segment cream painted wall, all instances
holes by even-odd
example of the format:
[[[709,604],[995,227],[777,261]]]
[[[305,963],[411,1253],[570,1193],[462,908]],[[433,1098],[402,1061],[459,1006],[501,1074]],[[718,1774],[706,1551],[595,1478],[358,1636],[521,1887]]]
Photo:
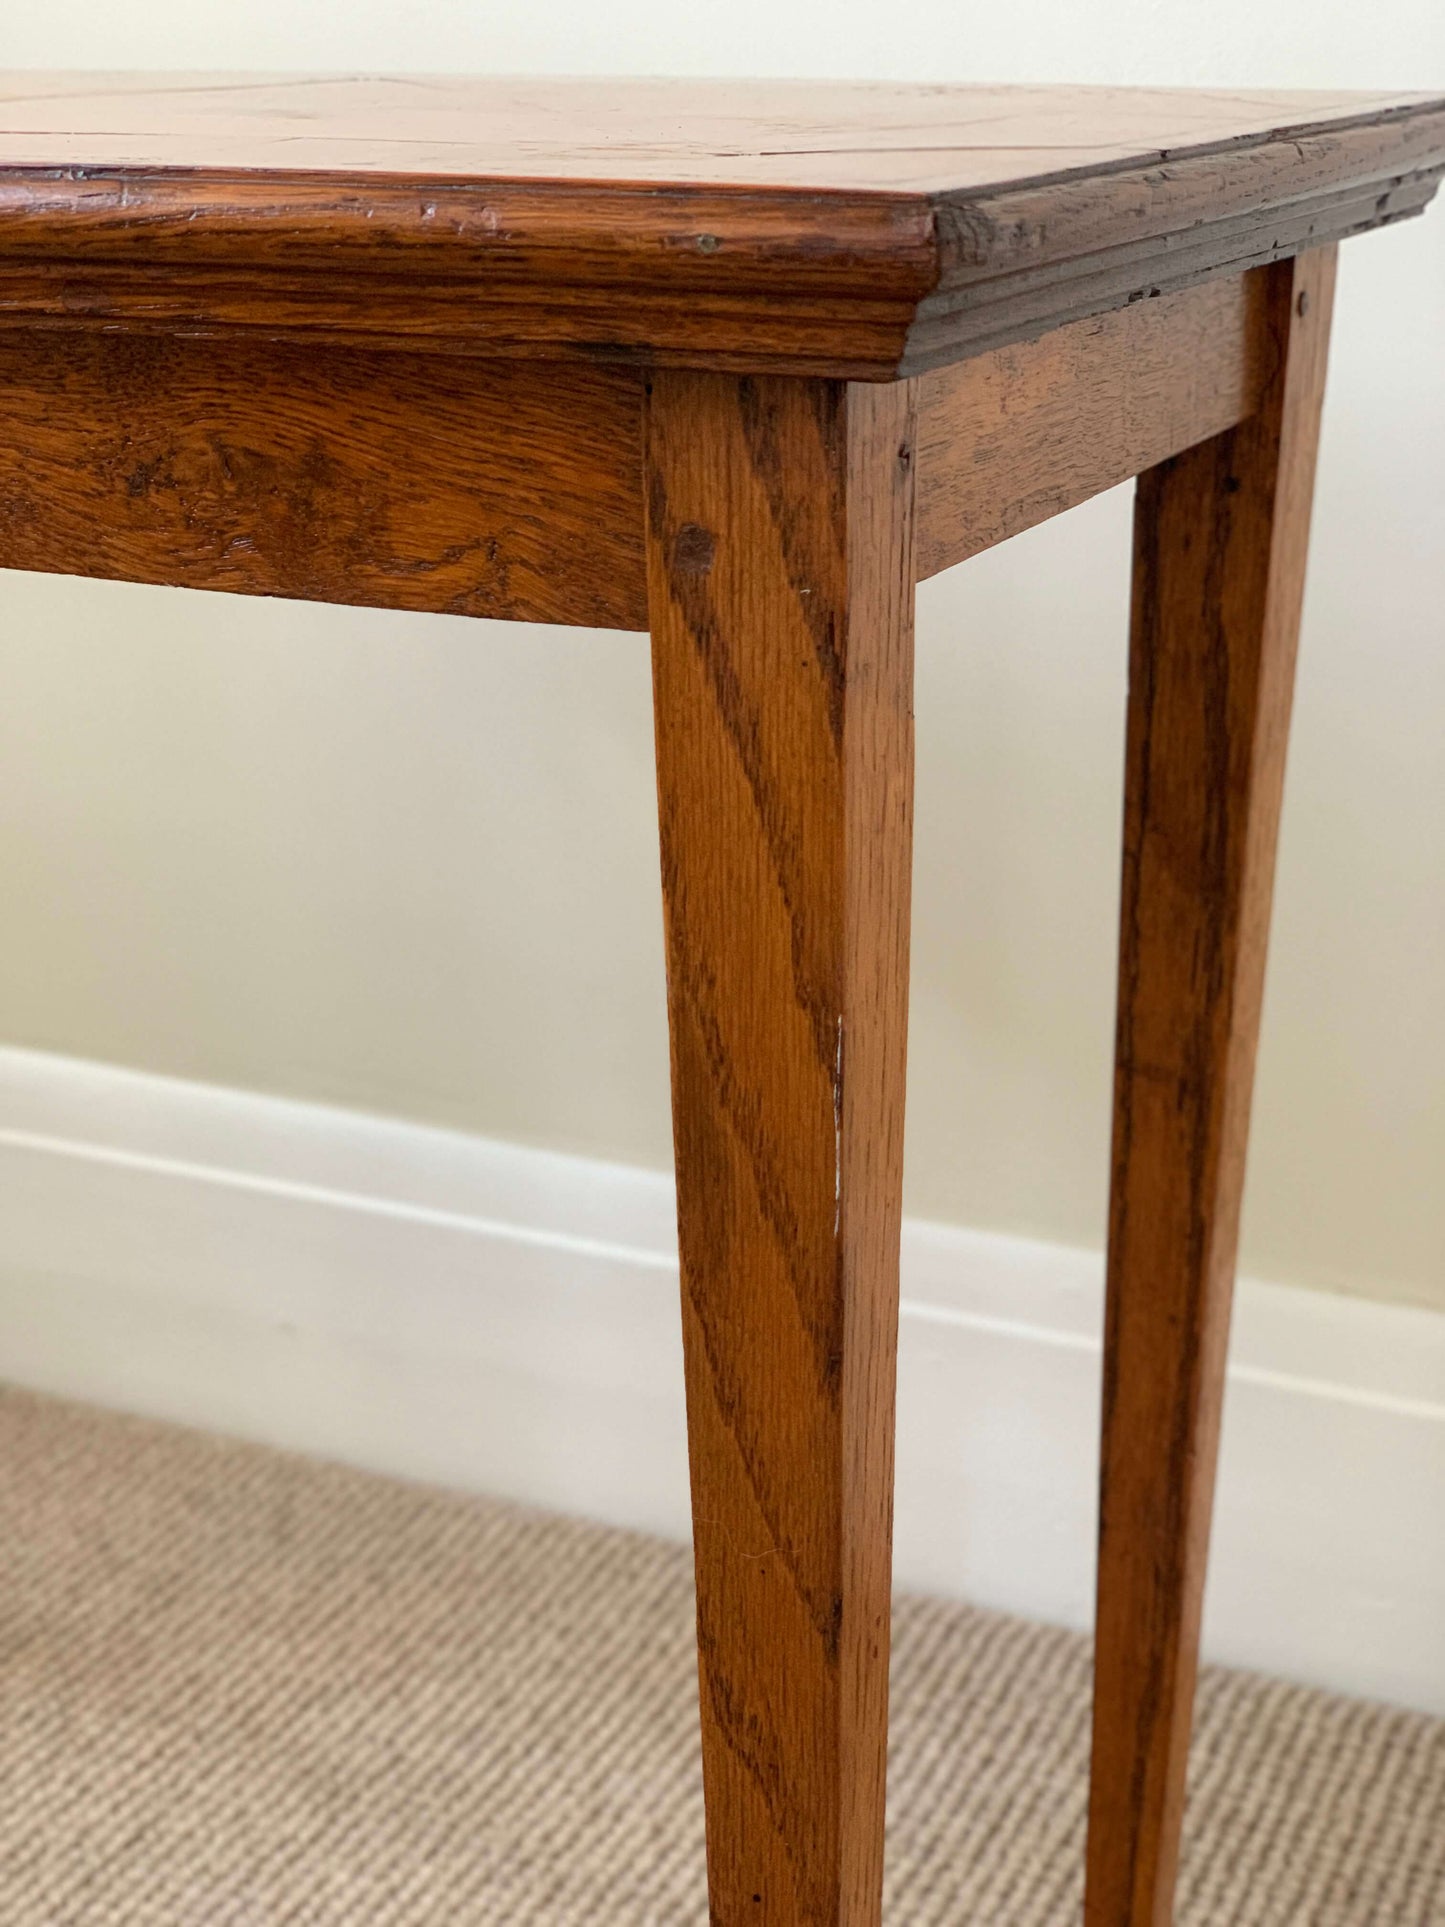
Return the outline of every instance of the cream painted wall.
[[[661,1166],[670,1158],[647,667],[643,639],[213,598],[0,575],[0,1040],[361,1106]],[[1246,1235],[1246,1266],[1261,1276],[1445,1305],[1445,212],[1346,248],[1287,810]],[[1106,1160],[1129,502],[1121,491],[923,588],[919,613],[919,795],[908,1207],[935,1218],[1085,1243],[1101,1238]],[[972,10],[947,0],[883,9],[873,0],[739,0],[714,15],[653,0],[543,7],[456,0],[111,8],[95,0],[12,0],[0,23],[0,65],[769,73],[1325,86],[1445,86],[1445,18],[1436,1],[1234,0],[1188,10],[1136,0]]]

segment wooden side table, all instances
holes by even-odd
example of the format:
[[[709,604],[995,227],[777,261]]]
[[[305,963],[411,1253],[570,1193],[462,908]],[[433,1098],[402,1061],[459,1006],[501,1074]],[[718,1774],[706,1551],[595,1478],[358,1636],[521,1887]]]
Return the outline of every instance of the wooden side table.
[[[0,565],[24,569],[652,632],[713,1921],[875,1927],[881,1912],[893,1419],[909,912],[914,583],[1137,473],[1087,1921],[1090,1927],[1162,1927],[1171,1914],[1262,972],[1337,241],[1421,210],[1445,166],[1445,100],[1409,96],[852,86],[21,77],[0,82]]]

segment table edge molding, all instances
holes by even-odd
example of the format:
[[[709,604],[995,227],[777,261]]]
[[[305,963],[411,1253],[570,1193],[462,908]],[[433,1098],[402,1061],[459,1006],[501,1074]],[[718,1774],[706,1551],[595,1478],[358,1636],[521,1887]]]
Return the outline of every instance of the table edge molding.
[[[0,327],[100,327],[109,331],[347,342],[512,357],[626,361],[870,380],[894,380],[1223,273],[1234,273],[1420,213],[1445,173],[1445,100],[1424,99],[1335,123],[967,194],[627,185],[547,181],[445,182],[347,174],[196,172],[176,169],[0,167]]]

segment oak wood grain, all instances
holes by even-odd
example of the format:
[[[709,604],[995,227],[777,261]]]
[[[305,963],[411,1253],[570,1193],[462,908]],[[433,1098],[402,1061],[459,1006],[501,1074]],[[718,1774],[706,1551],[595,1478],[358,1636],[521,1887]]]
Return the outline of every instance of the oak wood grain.
[[[1037,342],[995,350],[919,378],[918,568],[920,580],[1027,529],[1240,422],[1259,403],[1272,348],[1264,308],[1268,271],[1255,271],[1059,328]]]
[[[0,566],[401,608],[641,629],[647,624],[641,454],[642,374],[622,367],[503,363],[251,341],[240,345],[171,337],[103,337],[73,328],[44,336],[0,331]],[[932,574],[1243,418],[1260,395],[1269,346],[1259,275],[1218,282],[1058,331],[1035,344],[995,351],[918,381],[916,552],[920,574]]]
[[[904,363],[914,371],[1222,275],[1236,274],[1421,213],[1438,187],[1439,165],[1423,157],[1445,128],[1430,108],[1405,123],[1389,118],[1351,130],[1345,164],[1340,130],[1289,130],[1288,192],[1276,197],[1266,183],[1285,184],[1272,140],[1215,154],[1172,150],[1158,164],[1001,190],[983,203],[939,204],[942,268],[938,287],[918,307]]]
[[[712,1920],[798,1927],[879,1927],[886,1742],[892,1446],[910,873],[912,583],[1142,469],[1136,527],[1086,1927],[1167,1927],[1178,1848],[1251,1085],[1334,263],[1334,241],[1420,211],[1445,168],[1445,99],[1118,89],[26,75],[0,80],[0,565],[423,610],[652,630]]]
[[[11,75],[0,79],[0,319],[15,327],[87,326],[441,347],[484,355],[615,360],[889,380],[1419,212],[1445,169],[1445,99],[1423,95],[777,83]]]
[[[712,1920],[789,1927],[874,1927],[879,1919],[886,1740],[893,1423],[911,845],[914,422],[911,390],[664,372],[652,383],[647,434],[650,590]]]
[[[80,330],[42,336],[0,332],[0,567],[445,613],[638,629],[647,625],[640,481],[641,380],[627,368],[511,363],[288,346],[101,337]]]
[[[56,169],[97,166],[391,177],[416,181],[519,179],[840,191],[963,191],[1080,172],[1092,175],[1141,158],[1161,163],[1185,150],[1223,152],[1286,128],[1302,134],[1399,111],[1432,95],[1365,91],[1031,85],[950,85],[849,81],[542,77],[399,74],[373,76],[19,71],[0,75],[0,164]]]
[[[1259,411],[1239,426],[1141,476],[1136,516],[1106,1335],[1094,1727],[1086,1927],[1168,1927],[1178,1853],[1252,1084],[1335,267],[1333,248],[1272,270],[1267,288],[1274,371]]]

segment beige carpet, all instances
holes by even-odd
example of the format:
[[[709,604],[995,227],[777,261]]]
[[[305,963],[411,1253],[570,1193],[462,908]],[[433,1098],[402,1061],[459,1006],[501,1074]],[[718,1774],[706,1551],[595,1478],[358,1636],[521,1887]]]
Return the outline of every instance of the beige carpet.
[[[674,1548],[10,1392],[0,1396],[0,1919],[6,1927],[583,1927],[702,1927],[705,1918],[687,1555]],[[890,1927],[1062,1927],[1078,1918],[1089,1654],[1079,1638],[959,1607],[909,1599],[898,1614],[887,1912]],[[1425,1927],[1445,1922],[1445,1724],[1243,1676],[1213,1673],[1203,1687],[1180,1918],[1183,1927]]]

